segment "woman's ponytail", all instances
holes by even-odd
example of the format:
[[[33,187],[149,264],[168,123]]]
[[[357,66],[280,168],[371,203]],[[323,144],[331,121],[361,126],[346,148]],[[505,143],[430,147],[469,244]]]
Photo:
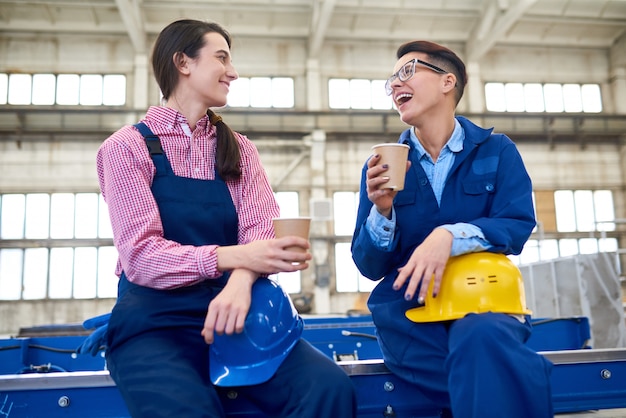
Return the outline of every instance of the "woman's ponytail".
[[[223,180],[238,180],[241,175],[241,169],[240,165],[241,157],[238,141],[230,127],[223,121],[221,116],[217,115],[210,108],[207,112],[210,123],[216,127],[216,135],[217,139],[216,152],[216,168],[217,172]]]

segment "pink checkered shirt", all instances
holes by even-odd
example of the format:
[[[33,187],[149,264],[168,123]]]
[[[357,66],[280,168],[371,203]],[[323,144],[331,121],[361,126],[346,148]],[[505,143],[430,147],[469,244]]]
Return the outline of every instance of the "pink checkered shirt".
[[[129,281],[139,285],[160,289],[172,288],[191,285],[206,279],[217,278],[222,274],[217,268],[216,245],[197,246],[183,245],[163,238],[163,230],[159,212],[150,187],[156,171],[142,135],[132,126],[125,126],[106,139],[97,152],[97,171],[102,194],[107,203],[113,231],[115,245],[119,255],[116,271],[118,276],[124,271]],[[215,144],[215,129],[206,116],[199,120],[194,131],[190,131],[185,117],[175,110],[163,107],[151,107],[142,121],[160,138],[163,149],[176,175],[198,179],[214,180]],[[266,174],[261,164],[257,149],[249,139],[242,135],[236,134],[240,146],[242,175],[239,181],[228,181],[227,185],[237,212],[239,221],[238,242],[243,244],[258,240],[274,238],[271,218],[279,216],[279,210]]]

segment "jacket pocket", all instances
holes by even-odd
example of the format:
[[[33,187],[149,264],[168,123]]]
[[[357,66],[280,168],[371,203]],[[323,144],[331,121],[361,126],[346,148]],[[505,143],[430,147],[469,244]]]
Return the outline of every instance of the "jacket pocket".
[[[469,195],[473,195],[490,194],[495,193],[496,189],[496,185],[495,178],[489,177],[491,178],[478,179],[474,179],[463,181],[463,189],[465,193]]]

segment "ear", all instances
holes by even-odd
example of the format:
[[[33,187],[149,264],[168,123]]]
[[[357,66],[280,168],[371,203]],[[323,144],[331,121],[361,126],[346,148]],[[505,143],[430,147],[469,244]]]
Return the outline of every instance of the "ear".
[[[174,54],[172,58],[174,64],[178,71],[182,74],[189,74],[189,59],[185,53],[179,51]]]
[[[456,76],[452,73],[448,73],[443,76],[443,83],[442,87],[443,87],[445,93],[447,93],[455,89],[457,81]]]

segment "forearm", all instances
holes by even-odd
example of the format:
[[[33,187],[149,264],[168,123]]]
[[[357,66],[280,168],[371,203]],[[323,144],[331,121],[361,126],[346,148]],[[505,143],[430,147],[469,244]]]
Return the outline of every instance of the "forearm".
[[[364,225],[356,229],[353,237],[351,250],[353,259],[360,272],[366,277],[373,280],[378,280],[394,269],[397,263],[395,259],[397,255],[395,251],[380,248]],[[397,237],[389,244],[389,248],[395,248],[397,245]]]
[[[488,250],[492,246],[486,238],[480,228],[470,223],[455,223],[457,224],[443,225],[440,227],[449,231],[453,237],[451,252],[450,256],[455,256],[468,253]]]
[[[387,252],[392,250],[392,244],[394,241],[396,221],[393,206],[390,210],[389,218],[377,211],[376,206],[372,206],[370,213],[365,223],[365,229],[371,238],[374,245],[380,249]]]
[[[216,262],[217,270],[224,272],[242,268],[244,268],[249,257],[246,256],[246,245],[234,245],[232,246],[221,246],[216,248]]]
[[[136,284],[157,289],[164,289],[188,286],[204,280],[218,278],[224,273],[217,268],[216,245],[198,247],[187,245],[183,245],[157,237],[152,237],[139,242],[134,245],[131,240],[124,244],[115,243],[119,253],[121,267],[127,276],[128,280]]]

